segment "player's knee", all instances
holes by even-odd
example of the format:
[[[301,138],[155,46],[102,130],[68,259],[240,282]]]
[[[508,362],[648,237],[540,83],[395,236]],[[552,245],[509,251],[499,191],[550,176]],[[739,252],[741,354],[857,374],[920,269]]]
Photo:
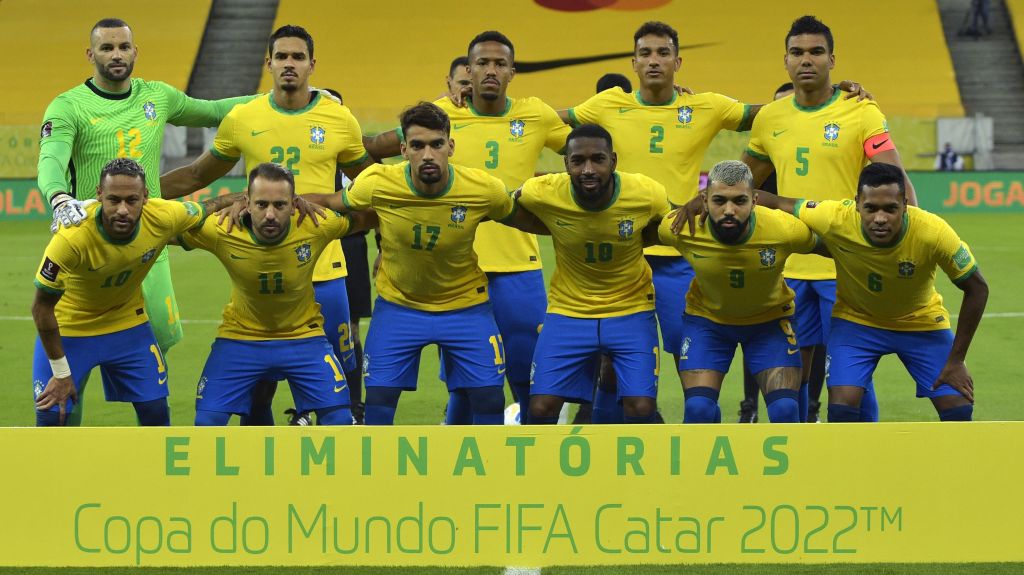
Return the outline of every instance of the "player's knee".
[[[780,389],[768,393],[765,398],[769,419],[772,423],[797,423],[800,421],[799,396],[799,391],[788,389]]]
[[[707,387],[693,387],[684,390],[685,403],[684,404],[684,423],[714,423],[718,417],[718,403],[719,391],[713,388]]]
[[[652,416],[656,410],[656,403],[653,397],[639,396],[624,396],[622,400],[624,414],[627,418],[631,417],[646,418]]]
[[[864,395],[864,388],[853,385],[828,386],[828,399],[829,405],[842,405],[854,408],[859,408]]]
[[[829,423],[853,423],[860,422],[861,418],[861,411],[859,406],[853,407],[841,404],[831,403],[828,406],[828,419]]]
[[[352,414],[349,408],[345,406],[333,406],[335,407],[323,408],[314,410],[317,416],[317,425],[352,425],[353,421]]]
[[[951,421],[972,421],[973,417],[973,404],[967,403],[966,404],[945,409],[938,412],[940,420],[944,422]]]
[[[471,409],[474,414],[499,414],[504,412],[504,392],[502,386],[487,386],[485,387],[464,389],[469,399]]]
[[[230,420],[231,414],[229,413],[201,410],[197,410],[194,424],[197,426],[226,426]]]
[[[134,402],[133,405],[136,411],[138,421],[141,426],[170,426],[170,418],[168,402],[166,398],[161,398],[144,402]]]
[[[561,397],[550,395],[533,395],[530,399],[529,418],[546,418],[555,417],[557,422],[557,417],[564,401]]]

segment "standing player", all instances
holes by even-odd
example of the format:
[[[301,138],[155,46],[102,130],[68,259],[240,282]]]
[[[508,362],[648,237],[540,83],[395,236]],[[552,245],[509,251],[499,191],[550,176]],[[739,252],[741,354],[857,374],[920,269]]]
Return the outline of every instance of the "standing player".
[[[201,224],[208,210],[217,210],[232,200],[225,196],[200,204],[149,199],[144,168],[137,162],[126,157],[109,161],[100,171],[96,193],[100,203],[84,208],[85,225],[61,229],[51,238],[35,280],[37,288],[32,313],[38,332],[33,361],[33,384],[37,426],[64,426],[66,413],[74,411],[84,379],[94,367],[100,367],[107,401],[132,402],[141,425],[169,425],[167,368],[144,307],[141,286],[147,273],[155,266],[157,256],[171,238]]]
[[[766,105],[755,120],[748,148],[741,159],[752,168],[755,188],[774,170],[777,175],[779,192],[782,196],[812,200],[848,199],[862,167],[867,161],[901,165],[899,156],[888,130],[885,118],[874,101],[842,99],[838,88],[831,83],[830,72],[835,64],[833,37],[829,28],[811,15],[795,20],[786,37],[785,66],[795,88],[795,94]],[[804,381],[808,382],[814,349],[828,340],[830,310],[835,301],[835,264],[819,255],[797,255],[787,262],[786,279],[796,293],[798,338],[803,347]],[[877,406],[871,394],[863,414],[870,420],[877,420]],[[820,381],[812,394],[811,419],[817,420],[817,402],[821,387]],[[912,185],[904,175],[909,204],[917,205]],[[802,391],[803,413],[807,411],[807,391],[805,387]]]
[[[947,223],[933,214],[909,206],[904,171],[888,163],[874,163],[861,170],[854,200],[816,202],[768,195],[764,203],[795,214],[823,239],[834,259],[837,271],[837,299],[832,311],[826,379],[829,391],[828,417],[830,422],[862,422],[862,396],[871,385],[873,372],[881,356],[896,353],[916,382],[917,396],[930,398],[942,422],[972,420],[974,397],[973,383],[964,360],[988,299],[988,287],[970,250]],[[934,286],[936,269],[940,267],[964,294],[955,337],[950,328],[950,316]]]
[[[147,173],[146,187],[152,197],[162,197],[158,176],[165,125],[215,127],[233,106],[251,100],[249,96],[213,101],[197,100],[164,83],[131,77],[138,50],[128,24],[121,19],[109,18],[98,21],[91,29],[89,47],[85,53],[96,70],[90,79],[56,97],[47,107],[41,129],[38,168],[38,186],[53,207],[54,231],[60,226],[80,225],[86,217],[84,202],[94,198],[99,182],[98,178],[105,164],[113,158],[128,158],[138,161]],[[165,250],[159,254],[142,287],[146,310],[161,351],[166,352],[183,337],[178,308],[171,281],[168,257]],[[80,405],[71,416],[70,424],[77,425],[81,419]],[[88,374],[81,374],[84,389]]]
[[[309,91],[309,79],[315,68],[313,39],[304,28],[288,25],[278,29],[270,36],[266,64],[274,82],[274,90],[232,110],[221,123],[212,147],[191,164],[165,174],[161,179],[167,197],[179,197],[204,187],[227,173],[244,155],[248,171],[260,163],[271,162],[285,166],[295,175],[297,194],[334,193],[336,172],[339,166],[350,179],[373,163],[363,147],[361,130],[358,123],[347,107],[317,91]],[[329,245],[316,262],[313,281],[325,323],[325,331],[346,371],[355,368],[345,281],[347,272],[341,246],[336,242]],[[276,387],[268,382],[257,394],[263,396],[245,422],[254,425],[273,425],[273,417],[270,402]]]
[[[197,247],[213,253],[226,268],[232,281],[232,296],[198,384],[195,425],[226,425],[232,414],[246,415],[251,408],[253,387],[260,381],[289,380],[298,413],[316,412],[318,424],[347,425],[352,423],[348,390],[341,365],[325,335],[320,306],[315,300],[312,278],[319,253],[351,231],[360,231],[375,222],[371,214],[355,213],[341,218],[329,213],[319,226],[309,221],[299,226],[294,208],[295,182],[291,172],[278,164],[262,163],[249,172],[247,198],[248,215],[230,231],[212,218],[203,226],[182,235],[178,242],[187,249]]]
[[[561,153],[570,130],[551,107],[536,97],[512,98],[507,96],[508,86],[515,76],[513,43],[505,36],[497,31],[486,31],[473,38],[468,45],[469,71],[472,89],[463,106],[457,106],[447,97],[433,102],[449,116],[456,145],[452,162],[485,171],[501,180],[508,189],[516,189],[534,175],[537,162],[544,148]],[[481,268],[487,275],[494,314],[506,352],[507,379],[524,416],[529,412],[530,366],[544,314],[546,298],[539,246],[535,236],[494,222],[482,222],[478,230],[474,247]],[[449,400],[446,422],[450,424],[469,424],[471,417],[464,394],[453,393]],[[373,153],[392,155],[397,151],[398,137],[388,135],[389,141]]]
[[[451,61],[449,74],[445,78],[447,88],[446,97],[460,100],[464,91],[471,89],[472,83],[469,68],[469,62],[467,56],[460,56]]]
[[[593,395],[594,368],[601,353],[609,357],[619,383],[618,392],[626,423],[654,423],[660,357],[650,268],[643,257],[643,231],[651,224],[654,228],[670,209],[664,187],[645,175],[617,172],[611,134],[599,126],[587,123],[572,130],[566,142],[565,172],[529,179],[518,193],[517,205],[536,214],[553,236],[557,264],[552,278],[550,303],[534,357],[529,419],[530,424],[556,424],[564,402],[589,402]]]
[[[709,172],[707,190],[700,193],[709,217],[694,236],[673,234],[671,221],[665,221],[659,229],[660,241],[678,249],[694,267],[695,277],[687,293],[679,371],[684,384],[685,423],[717,423],[721,421],[718,397],[737,345],[742,346],[745,365],[749,367],[764,397],[771,423],[796,423],[800,421],[798,397],[801,371],[797,340],[790,321],[794,311],[794,293],[783,281],[782,271],[789,254],[812,252],[818,245],[816,236],[796,219],[766,208],[753,206],[757,195],[753,190],[751,171],[742,161],[721,161]]]
[[[416,390],[420,352],[426,345],[437,344],[442,351],[449,390],[459,390],[467,396],[474,424],[502,424],[504,407],[503,380],[506,369],[502,341],[488,299],[488,279],[478,266],[473,244],[479,223],[487,219],[524,225],[533,217],[524,210],[517,211],[502,182],[483,171],[449,164],[454,148],[447,115],[435,104],[421,103],[403,112],[401,117],[403,164],[374,166],[359,176],[343,194],[326,198],[331,209],[358,210],[372,207],[379,217],[383,256],[376,278],[378,296],[366,343],[363,365],[366,394],[366,425],[392,425],[402,390]],[[530,229],[544,232],[542,225]]]

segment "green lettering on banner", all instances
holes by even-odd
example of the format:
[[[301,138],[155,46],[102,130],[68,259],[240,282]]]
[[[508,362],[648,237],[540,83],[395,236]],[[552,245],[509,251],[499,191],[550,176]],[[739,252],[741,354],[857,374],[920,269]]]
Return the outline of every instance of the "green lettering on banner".
[[[165,452],[166,456],[165,471],[165,475],[189,475],[191,469],[187,466],[180,466],[175,462],[188,460],[188,451],[179,451],[177,447],[187,447],[190,441],[190,437],[179,437],[173,436],[165,438]]]
[[[738,471],[735,459],[728,436],[717,436],[715,440],[706,471],[705,475],[715,475],[719,467],[725,467],[729,475],[737,475]]]
[[[472,468],[477,476],[485,476],[486,472],[477,442],[474,437],[464,437],[453,471],[453,476],[461,476],[466,468]]]
[[[418,474],[422,476],[427,474],[427,439],[425,435],[418,437],[418,448],[414,450],[408,438],[404,437],[399,437],[398,444],[398,474],[403,476],[408,474],[408,466],[410,462]]]
[[[239,467],[227,465],[226,460],[226,437],[216,437],[216,474],[219,476],[233,476],[239,474]]]
[[[331,476],[335,475],[335,438],[330,436],[324,437],[319,449],[315,446],[312,437],[301,437],[301,473],[304,477],[310,475],[310,464],[323,465],[326,461],[326,475]]]
[[[773,436],[765,439],[763,445],[763,453],[766,458],[777,463],[772,467],[764,467],[763,475],[782,475],[787,472],[789,465],[788,455],[776,448],[787,445],[788,441],[788,437],[782,436]]]
[[[622,476],[627,474],[626,466],[629,466],[632,475],[645,475],[645,474],[640,462],[644,454],[644,441],[639,437],[619,437],[617,440],[617,475]]]
[[[516,476],[523,476],[526,472],[526,466],[525,451],[526,447],[533,447],[536,443],[536,438],[532,437],[518,437],[515,436],[506,438],[506,446],[514,447],[516,455],[515,472]]]

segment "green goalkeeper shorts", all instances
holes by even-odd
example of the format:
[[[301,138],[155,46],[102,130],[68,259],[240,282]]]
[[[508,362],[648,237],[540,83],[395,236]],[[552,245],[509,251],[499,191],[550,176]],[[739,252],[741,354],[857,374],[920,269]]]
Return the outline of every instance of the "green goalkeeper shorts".
[[[183,338],[183,332],[177,303],[175,298],[170,271],[168,252],[166,247],[158,257],[154,265],[147,275],[142,285],[142,289],[146,310],[159,347],[165,353]]]

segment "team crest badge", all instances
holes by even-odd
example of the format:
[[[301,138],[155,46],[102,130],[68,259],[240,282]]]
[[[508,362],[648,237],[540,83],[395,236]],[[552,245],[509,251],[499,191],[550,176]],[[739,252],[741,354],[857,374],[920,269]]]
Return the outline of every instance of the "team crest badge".
[[[680,123],[687,124],[691,122],[692,120],[693,109],[688,106],[683,106],[677,109],[677,118]]]
[[[634,225],[633,220],[626,219],[619,222],[618,227],[618,231],[620,239],[628,239],[633,234],[634,230]]]
[[[826,354],[825,358],[824,371],[824,378],[827,383],[829,377],[831,358],[830,354]]]
[[[44,390],[44,386],[43,382],[39,380],[35,380],[33,383],[33,389],[34,397],[38,397]]]
[[[530,368],[529,380],[532,386],[534,380],[535,373],[536,369],[536,363],[532,361]]]
[[[832,142],[838,139],[840,130],[840,126],[833,122],[828,124],[824,128],[824,137],[826,141]]]
[[[197,390],[196,394],[198,398],[201,398],[208,380],[206,376],[202,376],[199,381],[197,385]]]
[[[764,248],[759,251],[760,261],[762,265],[766,267],[770,267],[774,265],[776,261],[776,250],[773,248]]]
[[[908,278],[912,277],[915,271],[916,266],[914,262],[907,260],[898,262],[898,271],[899,277],[904,278]]]
[[[369,374],[370,356],[364,352],[362,362],[362,366],[363,378],[367,377]]]
[[[155,120],[157,117],[156,108],[153,102],[147,101],[143,106],[144,113],[147,120]]]
[[[467,210],[466,206],[455,206],[451,208],[451,221],[457,224],[464,222],[466,218]]]
[[[691,339],[687,336],[683,341],[680,352],[680,357],[686,357],[691,343]]]
[[[512,136],[518,138],[523,136],[525,132],[525,122],[519,119],[515,119],[510,122],[510,132]]]
[[[156,254],[156,249],[148,249],[142,256],[141,261],[143,265],[151,261]]]
[[[311,142],[315,144],[323,144],[325,141],[325,136],[326,132],[322,127],[318,126],[313,126],[310,130]]]
[[[311,247],[309,243],[305,243],[295,248],[294,252],[295,251],[297,259],[300,263],[304,263],[309,261],[311,257]]]

